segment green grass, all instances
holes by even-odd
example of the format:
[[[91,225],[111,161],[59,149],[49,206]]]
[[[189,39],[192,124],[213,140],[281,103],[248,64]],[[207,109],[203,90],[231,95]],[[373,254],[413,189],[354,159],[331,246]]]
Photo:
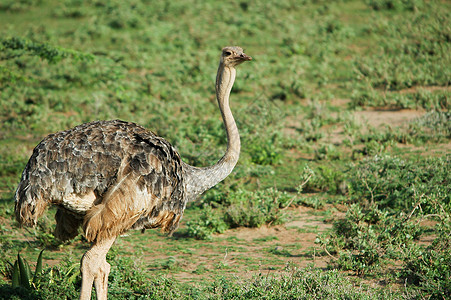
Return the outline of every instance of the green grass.
[[[214,97],[214,82],[220,48],[227,45],[241,45],[254,60],[240,67],[230,101],[242,138],[242,154],[232,175],[187,208],[181,228],[170,238],[157,231],[135,232],[118,239],[109,256],[112,267],[109,298],[154,299],[240,299],[292,297],[298,299],[348,298],[357,299],[441,298],[449,296],[449,243],[450,185],[449,170],[451,47],[450,36],[451,4],[446,1],[401,0],[294,1],[149,1],[10,0],[0,3],[0,235],[0,248],[4,254],[0,262],[0,296],[19,299],[77,298],[80,282],[77,263],[88,246],[81,235],[71,242],[62,244],[53,237],[53,209],[46,213],[35,229],[20,229],[15,222],[13,196],[22,171],[33,149],[45,135],[93,120],[117,118],[142,124],[165,138],[178,148],[185,162],[202,167],[211,164],[221,157],[226,147],[226,137]],[[32,290],[11,289],[11,266],[18,253],[32,263],[44,247],[44,268],[39,286]],[[383,112],[399,113],[400,118],[387,119]],[[312,261],[328,270],[304,266]],[[374,119],[374,113],[381,113],[382,122]],[[400,117],[411,112],[413,116],[405,120]],[[310,225],[288,225],[301,221]],[[318,234],[315,244],[311,234]]]

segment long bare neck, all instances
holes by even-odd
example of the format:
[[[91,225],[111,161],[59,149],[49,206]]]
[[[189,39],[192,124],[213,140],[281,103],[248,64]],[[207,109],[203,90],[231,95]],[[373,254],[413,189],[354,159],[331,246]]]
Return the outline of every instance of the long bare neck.
[[[229,103],[229,98],[236,76],[236,69],[232,67],[225,67],[220,64],[218,71],[216,82],[216,95],[218,103],[222,116],[227,136],[227,150],[224,156],[221,160],[226,160],[230,162],[232,166],[231,169],[235,166],[239,157],[241,143],[240,142],[240,138],[237,126],[231,111]],[[230,174],[231,170],[230,171],[226,176]]]
[[[229,175],[238,161],[240,150],[240,138],[236,124],[229,106],[229,98],[231,90],[235,80],[236,72],[235,68],[231,67],[226,67],[220,64],[218,70],[216,81],[216,95],[226,131],[227,137],[227,149],[225,154],[217,163],[212,166],[200,168],[184,164],[185,183],[189,201],[193,201],[199,195],[217,184]]]

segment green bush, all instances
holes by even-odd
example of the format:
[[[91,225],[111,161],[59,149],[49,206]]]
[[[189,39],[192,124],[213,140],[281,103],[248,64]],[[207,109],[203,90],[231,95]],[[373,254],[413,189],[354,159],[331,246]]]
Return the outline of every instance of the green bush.
[[[45,43],[35,42],[29,39],[18,37],[0,38],[1,43],[0,48],[8,58],[16,58],[26,54],[33,56],[37,56],[50,62],[51,63],[55,63],[60,61],[64,58],[71,57],[80,60],[92,61],[94,57],[92,55],[73,50],[55,46]]]
[[[288,205],[293,197],[288,194],[281,192],[271,188],[269,189],[253,192],[242,190],[236,192],[229,195],[229,200],[231,204],[225,210],[224,221],[231,227],[259,227],[265,224],[270,224],[274,225],[283,223],[284,219],[284,215],[282,209]]]
[[[229,227],[228,224],[224,221],[223,216],[220,210],[215,210],[210,207],[212,206],[204,206],[201,215],[196,219],[192,221],[187,222],[188,235],[197,239],[211,239],[211,235],[215,233],[221,233],[230,228]]]
[[[446,90],[430,91],[423,89],[413,92],[403,92],[405,93],[381,91],[371,89],[368,90],[356,91],[351,95],[351,101],[348,105],[352,108],[361,107],[385,107],[397,109],[407,109],[405,108],[417,109],[421,108],[429,110],[441,110],[450,109],[451,93]]]
[[[422,229],[418,224],[403,214],[390,214],[373,206],[367,209],[365,209],[358,205],[351,205],[344,218],[336,221],[333,226],[333,232],[330,236],[322,235],[317,240],[329,253],[338,254],[338,259],[332,263],[341,269],[355,271],[358,275],[362,275],[380,270],[391,260],[403,258],[404,253],[404,249],[411,247],[413,241],[418,239],[422,233]]]
[[[293,197],[285,192],[281,192],[275,189],[269,188],[269,189],[253,192],[240,189],[229,193],[227,195],[219,193],[218,202],[213,202],[217,208],[215,209],[208,205],[204,206],[201,215],[196,219],[187,223],[188,231],[189,236],[199,239],[211,239],[211,235],[215,233],[221,233],[230,228],[241,227],[259,227],[265,224],[277,225],[285,221],[283,209],[292,203]],[[224,195],[228,199],[221,199]]]
[[[338,160],[342,157],[342,153],[334,146],[330,144],[326,145],[324,145],[315,150],[315,159],[318,160]]]
[[[0,11],[5,11],[14,12],[23,11],[31,8],[31,7],[39,5],[42,1],[43,0],[5,0],[0,3]]]
[[[187,290],[175,281],[164,277],[150,277],[147,271],[131,257],[124,257],[117,255],[112,248],[109,253],[107,258],[111,266],[108,285],[108,299],[122,299],[126,298],[133,299],[167,299],[182,298]],[[13,288],[7,285],[0,285],[0,299],[78,299],[81,285],[80,263],[74,263],[70,260],[66,260],[56,266],[50,267],[46,267],[38,278],[39,279],[35,290],[28,290],[21,288]],[[95,290],[93,287],[93,293],[95,296]]]
[[[327,192],[331,194],[345,194],[347,189],[347,185],[346,181],[348,176],[347,168],[346,168],[341,164],[335,164],[329,163],[327,164],[323,164],[316,166],[312,166],[312,168],[314,175],[309,182],[305,184],[304,190],[307,192],[316,192],[320,191]]]
[[[425,5],[423,0],[365,0],[366,4],[370,7],[375,10],[404,10],[413,11],[419,9],[420,9]]]
[[[450,234],[451,230],[449,215],[446,215],[436,226],[437,235],[432,244],[426,247],[417,245],[411,249],[405,259],[403,268],[400,273],[400,277],[404,279],[409,283],[418,286],[424,292],[431,296],[431,299],[444,299],[451,297],[451,283],[449,279],[451,278],[451,238]]]
[[[272,274],[260,274],[244,281],[232,280],[226,277],[216,279],[211,285],[209,289],[212,298],[227,299],[333,299],[396,299],[403,296],[398,293],[389,293],[387,289],[380,289],[371,290],[363,285],[356,289],[350,280],[341,277],[340,272],[336,270],[321,271],[311,267],[299,269],[293,269],[287,268],[288,274],[284,274],[280,276],[276,276]]]
[[[414,120],[409,124],[408,133],[414,141],[427,142],[435,141],[436,142],[447,142],[451,137],[451,112],[447,111],[446,112],[440,111],[431,111]]]
[[[411,159],[403,159],[398,157],[384,156],[377,156],[361,161],[350,175],[349,179],[349,192],[352,200],[358,202],[365,200],[369,203],[377,204],[381,208],[385,208],[393,211],[398,210],[408,212],[417,205],[421,205],[421,209],[426,213],[434,212],[437,207],[437,203],[441,203],[449,211],[451,208],[451,185],[450,160],[451,156]]]
[[[407,160],[389,156],[377,157],[361,161],[348,177],[351,199],[357,203],[350,206],[344,218],[337,220],[330,235],[320,235],[316,241],[329,253],[335,255],[332,265],[341,269],[353,271],[360,275],[376,274],[395,261],[404,261],[404,269],[395,276],[406,279],[407,282],[436,297],[446,292],[449,287],[448,281],[450,269],[449,256],[450,242],[449,231],[450,195],[449,157],[420,158]],[[420,221],[426,218],[439,218],[440,220],[433,231],[437,236],[432,245],[427,247],[419,245],[418,241],[425,231],[420,225]]]
[[[262,140],[258,139],[254,140],[252,144],[250,144],[247,150],[250,154],[252,162],[256,164],[263,165],[274,165],[280,162],[282,156],[280,155],[281,149],[277,145],[276,136],[274,136],[270,141],[266,140]]]

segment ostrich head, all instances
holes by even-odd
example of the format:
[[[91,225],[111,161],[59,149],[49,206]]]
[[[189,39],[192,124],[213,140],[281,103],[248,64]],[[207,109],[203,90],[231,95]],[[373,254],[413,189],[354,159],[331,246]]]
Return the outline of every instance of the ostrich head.
[[[220,61],[224,66],[229,67],[234,67],[246,61],[249,61],[253,59],[250,56],[246,55],[241,47],[235,46],[227,46],[229,47],[224,47],[222,50],[221,61]]]

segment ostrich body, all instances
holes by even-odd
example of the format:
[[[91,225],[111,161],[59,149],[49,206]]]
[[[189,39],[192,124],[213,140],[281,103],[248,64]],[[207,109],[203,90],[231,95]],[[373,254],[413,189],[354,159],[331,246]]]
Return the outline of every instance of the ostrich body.
[[[106,260],[106,255],[118,235],[130,229],[162,228],[166,232],[172,233],[178,226],[187,202],[195,200],[197,196],[215,185],[229,175],[238,161],[240,149],[240,139],[237,127],[229,106],[229,98],[236,74],[235,66],[252,59],[239,47],[225,47],[222,51],[216,79],[216,94],[227,135],[227,149],[225,155],[213,166],[202,168],[191,166],[183,162],[175,148],[164,139],[136,124],[119,120],[91,122],[77,126],[72,129],[49,135],[35,147],[23,173],[15,195],[15,208],[16,218],[21,225],[34,226],[49,203],[57,206],[55,235],[62,240],[74,238],[78,233],[78,228],[82,225],[84,236],[93,245],[83,256],[81,261],[82,283],[80,299],[91,299],[92,284],[96,285],[97,299],[107,299],[107,284],[110,267]]]

